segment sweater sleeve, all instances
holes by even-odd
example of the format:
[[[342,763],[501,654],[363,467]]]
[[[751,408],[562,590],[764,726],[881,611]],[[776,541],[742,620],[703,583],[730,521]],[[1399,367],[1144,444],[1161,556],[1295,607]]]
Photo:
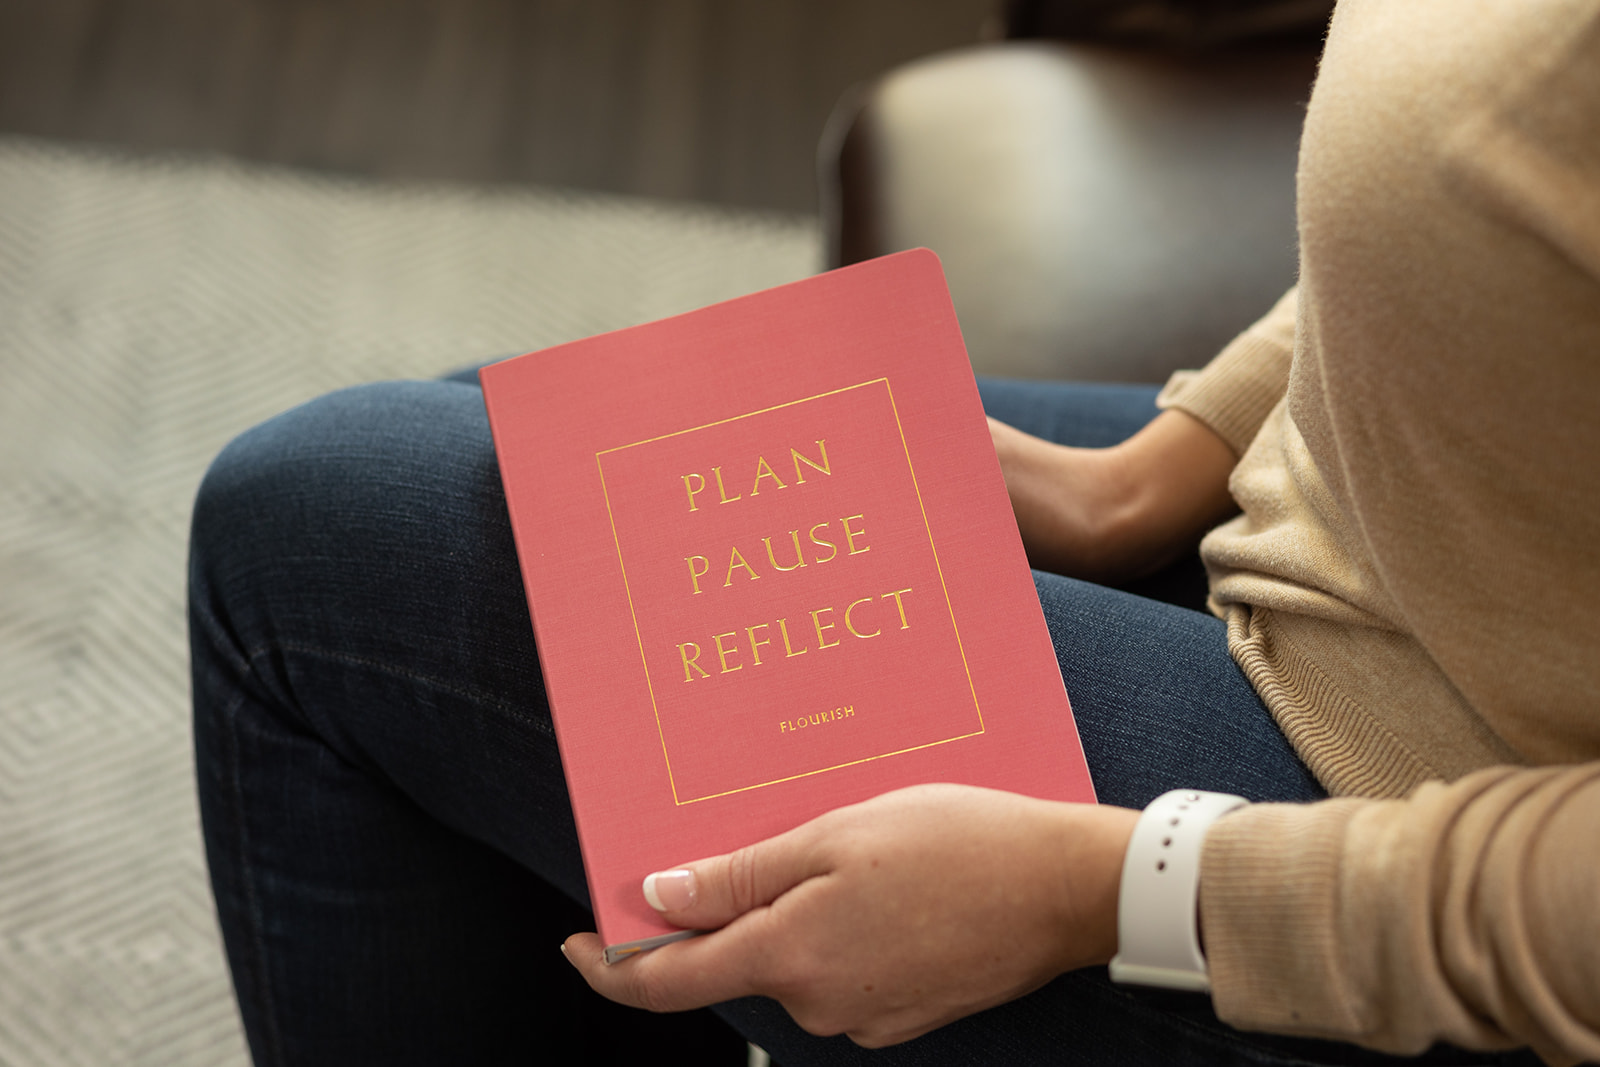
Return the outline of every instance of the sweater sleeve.
[[[1243,455],[1269,414],[1286,392],[1294,346],[1297,309],[1297,289],[1291,289],[1268,313],[1238,336],[1201,371],[1176,371],[1156,400],[1161,409],[1175,408],[1198,418],[1227,442],[1236,455]]]
[[[1600,1058],[1600,763],[1536,769],[1490,768],[1448,784],[1427,783],[1404,800],[1337,799],[1311,805],[1260,805],[1240,810],[1215,824],[1204,845],[1201,879],[1201,915],[1217,1013],[1237,1027],[1345,1040],[1396,1053],[1417,1054],[1439,1040],[1477,1049],[1529,1045],[1551,1064]]]

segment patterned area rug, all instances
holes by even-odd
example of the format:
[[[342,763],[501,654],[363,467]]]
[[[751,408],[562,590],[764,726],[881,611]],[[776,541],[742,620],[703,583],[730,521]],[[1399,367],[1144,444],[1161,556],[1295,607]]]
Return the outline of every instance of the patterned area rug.
[[[0,139],[0,1065],[235,1064],[247,1062],[207,889],[192,788],[183,598],[185,540],[191,496],[208,459],[234,434],[276,411],[341,385],[384,377],[432,376],[468,362],[581,337],[792,280],[814,270],[820,254],[812,220],[543,190],[376,185],[206,160],[140,161],[32,142]]]

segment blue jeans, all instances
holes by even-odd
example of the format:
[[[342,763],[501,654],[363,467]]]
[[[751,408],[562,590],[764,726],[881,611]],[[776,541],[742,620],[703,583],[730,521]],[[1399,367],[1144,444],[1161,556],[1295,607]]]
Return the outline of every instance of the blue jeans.
[[[608,1004],[589,993],[557,952],[566,934],[589,927],[583,874],[480,392],[468,375],[442,381],[385,383],[342,391],[283,414],[230,443],[206,476],[194,513],[190,601],[199,796],[214,892],[243,1019],[257,1064],[531,1063],[550,1048],[579,1047],[581,1063],[676,1057],[738,1063],[743,1041],[706,1012],[662,1018]],[[1189,607],[1041,573],[1036,583],[1101,800],[1138,808],[1169,787],[1193,786],[1276,800],[1309,801],[1324,796],[1227,653],[1223,623],[1197,610],[1204,579],[1192,558],[1143,584],[1143,591]],[[1100,969],[1066,974],[1037,993],[878,1053],[801,1032],[775,1003],[759,997],[718,1006],[715,1013],[784,1064],[1242,1063],[1389,1062],[1348,1046],[1239,1033],[1216,1021],[1206,997],[1115,987]],[[1155,415],[1152,388],[984,382],[990,412],[1028,431],[1069,444],[1109,445]],[[1481,1060],[1439,1049],[1449,1063]]]

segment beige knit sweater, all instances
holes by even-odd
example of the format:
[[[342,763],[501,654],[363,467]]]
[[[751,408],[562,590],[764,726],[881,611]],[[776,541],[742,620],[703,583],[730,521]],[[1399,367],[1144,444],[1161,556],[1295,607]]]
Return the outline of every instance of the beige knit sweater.
[[[1408,1053],[1442,1040],[1476,1048],[1530,1044],[1551,1063],[1600,1058],[1600,112],[1600,0],[1340,0],[1308,114],[1299,170],[1301,280],[1295,292],[1201,372],[1174,377],[1162,400],[1207,422],[1242,454],[1230,484],[1243,513],[1203,541],[1215,609],[1228,621],[1231,650],[1302,757],[1337,799],[1309,806],[1255,805],[1218,822],[1204,849],[1200,907],[1218,1014],[1239,1027],[1326,1036]]]

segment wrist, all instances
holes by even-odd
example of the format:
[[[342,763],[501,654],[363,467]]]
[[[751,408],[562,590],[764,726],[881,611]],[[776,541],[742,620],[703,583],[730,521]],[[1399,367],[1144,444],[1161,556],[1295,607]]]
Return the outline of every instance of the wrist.
[[[1062,934],[1058,947],[1057,971],[1062,972],[1088,966],[1107,964],[1116,952],[1118,900],[1125,854],[1141,812],[1110,805],[1070,805],[1063,805],[1063,817],[1057,821],[1055,844],[1047,852],[1056,858],[1057,868],[1052,877],[1052,898],[1060,910],[1054,925]]]
[[[1198,902],[1201,852],[1206,834],[1215,821],[1248,803],[1242,797],[1196,790],[1175,790],[1158,797],[1140,816],[1127,846],[1118,898],[1118,952],[1111,962],[1111,976],[1115,981],[1205,992],[1210,990],[1209,973],[1200,943]]]
[[[1119,477],[1124,489],[1117,517],[1121,528],[1116,532],[1126,544],[1135,545],[1146,561],[1146,571],[1157,569],[1193,546],[1202,534],[1237,510],[1227,484],[1237,458],[1228,444],[1205,424],[1180,410],[1165,411],[1136,434],[1108,451],[1120,466]]]

